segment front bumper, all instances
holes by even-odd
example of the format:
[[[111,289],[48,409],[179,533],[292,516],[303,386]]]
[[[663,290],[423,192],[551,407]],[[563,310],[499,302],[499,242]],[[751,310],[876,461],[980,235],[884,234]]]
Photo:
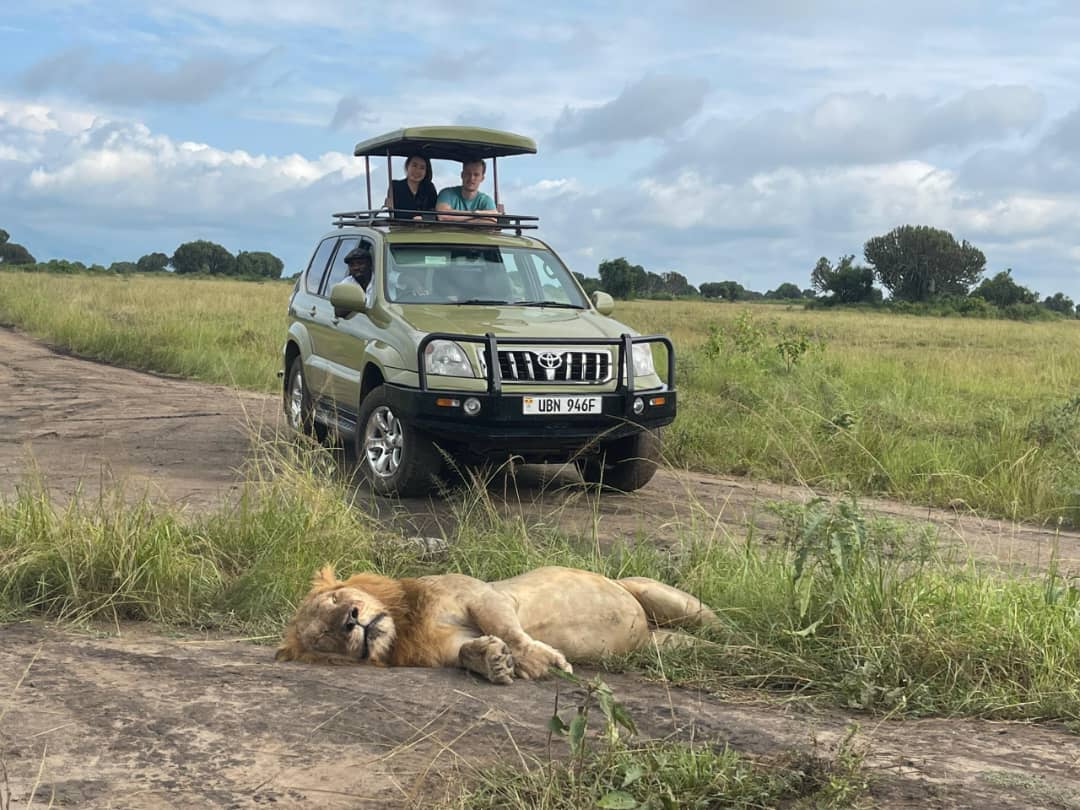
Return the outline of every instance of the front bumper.
[[[526,395],[513,393],[469,393],[457,391],[425,391],[393,385],[385,386],[394,413],[429,435],[438,443],[442,442],[482,455],[505,452],[549,458],[566,456],[580,451],[594,441],[607,441],[647,429],[655,429],[671,423],[675,418],[677,401],[676,392],[669,390],[642,391],[632,395],[623,392],[590,395],[601,397],[601,413],[585,415],[528,415],[524,413],[523,401]],[[468,415],[462,406],[467,399],[476,399],[481,406],[475,415]],[[641,415],[633,413],[633,398],[639,398],[646,404]],[[457,404],[439,404],[440,400]]]
[[[483,336],[442,333],[427,334],[418,347],[419,389],[395,385],[386,385],[394,412],[438,441],[480,455],[509,452],[537,459],[565,458],[596,444],[669,424],[676,418],[677,396],[674,388],[675,360],[671,341],[661,335],[579,339],[524,338],[504,339],[503,344],[517,347],[535,345],[568,347],[611,346],[617,349],[615,390],[597,391],[590,386],[568,385],[562,390],[533,391],[519,380],[504,385],[498,361],[500,341],[490,333]],[[433,340],[480,343],[487,367],[486,391],[434,390],[429,387],[424,358],[425,349]],[[667,351],[667,385],[635,391],[631,356],[635,343],[661,343]],[[602,405],[598,414],[525,414],[523,402],[525,397],[566,396],[599,396]],[[462,406],[471,398],[480,404],[476,413],[470,416]],[[636,401],[644,407],[635,413]]]

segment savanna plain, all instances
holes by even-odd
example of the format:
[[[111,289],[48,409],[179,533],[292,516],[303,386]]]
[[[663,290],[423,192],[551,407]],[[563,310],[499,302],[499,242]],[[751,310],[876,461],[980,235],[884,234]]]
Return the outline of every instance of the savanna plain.
[[[104,496],[57,502],[32,483],[0,501],[0,618],[10,627],[32,618],[86,627],[137,621],[183,633],[224,633],[274,641],[315,568],[330,562],[341,572],[371,568],[393,576],[456,571],[487,579],[508,577],[543,564],[572,565],[616,576],[650,575],[699,595],[722,616],[725,625],[686,647],[602,662],[596,676],[562,684],[564,704],[553,711],[545,750],[520,752],[513,766],[479,762],[414,802],[473,807],[899,806],[893,778],[868,766],[855,725],[932,718],[1032,724],[1059,734],[1063,748],[1080,742],[1080,578],[1054,561],[1028,572],[958,557],[931,526],[877,518],[860,505],[867,495],[1022,521],[1064,531],[1080,523],[1080,321],[1027,323],[693,301],[620,301],[614,316],[641,332],[668,334],[675,343],[681,414],[664,435],[665,462],[676,468],[803,484],[836,497],[768,504],[781,528],[774,537],[710,530],[708,520],[670,546],[571,535],[549,521],[533,523],[495,508],[482,480],[458,484],[443,494],[458,517],[443,553],[386,541],[385,532],[356,502],[332,452],[286,439],[257,441],[238,500],[194,515],[163,503]],[[166,277],[108,277],[0,272],[0,321],[78,355],[116,365],[275,394],[288,285]],[[792,750],[763,756],[709,739],[647,739],[609,684],[626,672],[734,700],[842,711],[851,717],[853,734],[827,752]],[[1019,767],[995,779],[1035,806],[1080,807],[1079,785],[1041,781]],[[0,772],[0,807],[49,802],[49,795],[7,784],[8,764]]]

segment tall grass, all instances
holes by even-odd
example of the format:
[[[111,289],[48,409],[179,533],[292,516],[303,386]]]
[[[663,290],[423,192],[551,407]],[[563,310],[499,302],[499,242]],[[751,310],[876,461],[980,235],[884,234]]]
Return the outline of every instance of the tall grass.
[[[619,303],[615,315],[640,331],[668,333],[676,344],[680,414],[665,434],[665,454],[673,463],[699,470],[746,475],[837,490],[886,495],[933,506],[961,500],[967,508],[1011,518],[1080,526],[1080,320],[1031,323],[903,316],[884,313],[794,309],[774,306],[652,301]],[[138,276],[100,277],[0,272],[0,318],[77,352],[116,363],[266,391],[275,390],[289,289],[287,284]]]
[[[347,483],[328,472],[325,451],[293,458],[287,448],[267,453],[239,505],[207,516],[185,518],[165,507],[144,503],[129,507],[117,496],[59,507],[32,490],[0,503],[0,619],[39,614],[66,619],[143,619],[276,637],[315,569],[329,562],[341,573],[375,569],[391,575],[460,572],[488,579],[506,578],[542,564],[571,565],[614,576],[651,575],[697,594],[717,610],[724,624],[694,645],[608,662],[609,666],[637,668],[720,691],[733,686],[808,696],[874,712],[903,715],[963,715],[1034,719],[1080,719],[1080,585],[1054,572],[1034,580],[942,560],[935,536],[864,517],[854,502],[777,507],[787,528],[779,542],[762,549],[754,537],[689,536],[681,550],[661,550],[650,544],[624,545],[602,554],[594,544],[579,545],[550,527],[499,515],[478,487],[453,496],[460,513],[444,559],[420,559],[351,504]]]
[[[291,288],[287,283],[184,278],[171,275],[66,275],[0,271],[0,320],[85,356],[120,365],[264,391],[274,390],[285,332],[286,304]]]

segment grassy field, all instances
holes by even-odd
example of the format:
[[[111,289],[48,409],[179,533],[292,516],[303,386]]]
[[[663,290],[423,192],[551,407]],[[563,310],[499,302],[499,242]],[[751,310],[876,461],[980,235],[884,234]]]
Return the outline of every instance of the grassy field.
[[[794,309],[772,305],[620,301],[615,315],[640,331],[668,333],[676,344],[680,415],[664,437],[670,463],[706,471],[747,475],[841,491],[889,496],[932,505],[948,504],[999,516],[1080,526],[1080,320],[1033,323]],[[266,391],[275,390],[289,285],[165,277],[91,277],[0,272],[0,319],[82,354],[116,363]]]

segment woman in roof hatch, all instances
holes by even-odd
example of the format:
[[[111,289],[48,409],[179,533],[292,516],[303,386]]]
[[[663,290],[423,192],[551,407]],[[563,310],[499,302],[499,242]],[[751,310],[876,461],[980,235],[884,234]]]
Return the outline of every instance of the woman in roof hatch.
[[[436,202],[436,190],[432,182],[432,173],[430,161],[425,156],[413,155],[405,159],[405,179],[391,181],[391,192],[386,199],[385,206],[393,210],[395,218],[404,219],[434,219],[434,215],[429,216],[417,213],[395,213],[399,211],[434,211]]]

